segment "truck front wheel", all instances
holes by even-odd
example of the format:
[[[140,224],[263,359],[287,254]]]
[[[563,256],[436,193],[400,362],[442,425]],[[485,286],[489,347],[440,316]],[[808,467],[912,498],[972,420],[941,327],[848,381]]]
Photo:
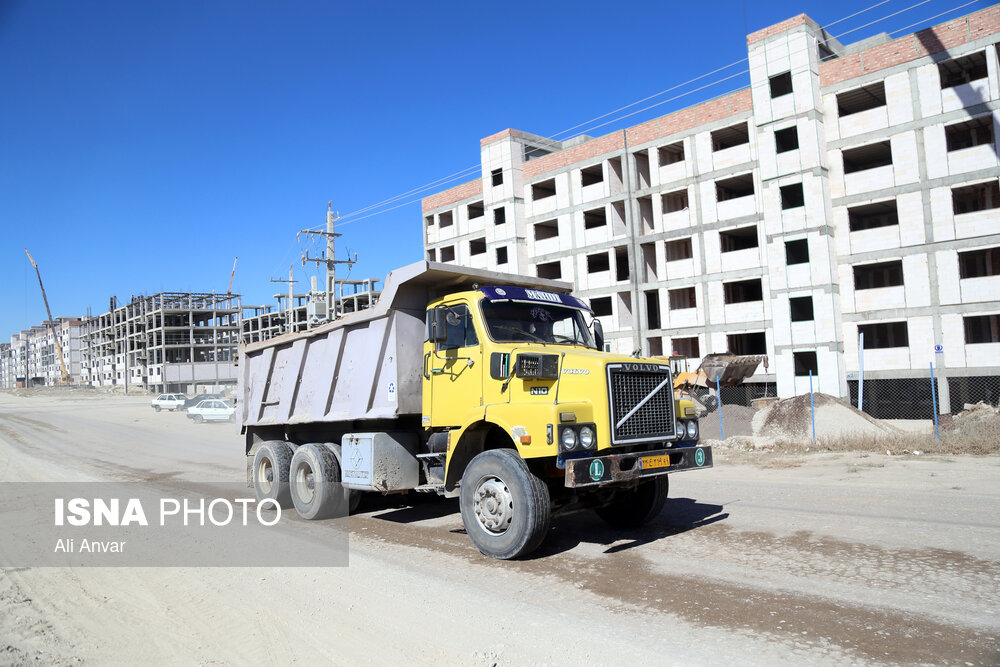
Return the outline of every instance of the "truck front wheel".
[[[261,442],[254,457],[252,479],[258,502],[267,499],[275,500],[282,509],[292,507],[290,491],[289,476],[292,454],[292,450],[288,443],[278,440]]]
[[[636,528],[648,523],[657,517],[662,511],[668,495],[669,486],[668,477],[666,475],[643,482],[633,489],[619,490],[612,501],[607,505],[596,510],[597,515],[613,527],[620,528]]]
[[[460,493],[460,508],[465,529],[471,540],[483,554],[496,559],[511,559],[533,552],[543,540],[550,526],[551,503],[548,488],[543,481],[531,472],[515,450],[496,449],[484,451],[471,460],[462,477]]]
[[[297,448],[291,460],[290,471],[290,485],[291,499],[298,514],[308,520],[345,517],[348,512],[348,503],[345,490],[341,485],[341,469],[335,453],[325,446],[314,444],[306,444]]]

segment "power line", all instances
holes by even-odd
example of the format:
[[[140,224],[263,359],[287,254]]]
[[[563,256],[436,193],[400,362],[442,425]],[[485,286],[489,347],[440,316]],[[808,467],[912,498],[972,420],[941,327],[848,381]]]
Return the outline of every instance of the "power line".
[[[982,0],[972,0],[971,2],[967,2],[961,5],[955,6],[950,9],[931,17],[922,20],[888,34],[894,35],[927,22],[932,21],[945,15],[981,1]]]

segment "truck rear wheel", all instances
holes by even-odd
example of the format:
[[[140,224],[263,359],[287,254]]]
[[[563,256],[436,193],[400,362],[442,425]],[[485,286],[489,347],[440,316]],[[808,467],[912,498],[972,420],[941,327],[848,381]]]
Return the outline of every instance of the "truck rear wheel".
[[[551,500],[547,486],[529,470],[526,464],[514,450],[496,449],[485,451],[473,458],[462,477],[460,492],[460,505],[464,526],[471,540],[483,554],[496,559],[510,559],[525,555],[535,550],[543,540],[550,527]]]
[[[261,442],[254,457],[252,479],[258,502],[267,499],[275,500],[282,509],[292,507],[290,491],[289,477],[292,454],[292,450],[287,442],[276,440]]]
[[[618,491],[611,503],[595,510],[599,517],[615,528],[636,528],[648,523],[657,517],[662,511],[668,496],[669,486],[668,477],[666,475],[643,482],[633,489]]]
[[[306,444],[297,448],[291,460],[289,480],[292,502],[298,514],[308,520],[344,517],[348,512],[348,503],[345,490],[341,485],[341,469],[336,456],[328,447],[320,444]]]

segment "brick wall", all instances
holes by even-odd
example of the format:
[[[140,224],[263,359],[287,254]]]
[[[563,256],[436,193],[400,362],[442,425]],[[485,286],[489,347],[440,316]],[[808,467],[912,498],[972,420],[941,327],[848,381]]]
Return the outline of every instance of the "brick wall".
[[[820,86],[827,86],[947,50],[992,34],[1000,32],[1000,6],[994,6],[964,17],[953,20],[860,52],[820,64]]]
[[[511,137],[516,138],[520,138],[523,136],[520,131],[512,129],[506,129],[500,132],[481,139],[481,147],[500,140]]]
[[[534,159],[524,164],[523,171],[524,177],[529,179],[545,172],[556,170],[587,159],[622,149],[624,145],[624,135],[622,130],[612,133],[573,147]]]
[[[472,197],[482,194],[482,179],[476,179],[430,196],[422,200],[422,211],[424,212],[432,210]]]
[[[777,24],[747,35],[747,45],[752,44],[763,40],[771,36],[784,32],[801,25],[807,24],[818,30],[819,28],[818,24],[805,14],[800,14]]]

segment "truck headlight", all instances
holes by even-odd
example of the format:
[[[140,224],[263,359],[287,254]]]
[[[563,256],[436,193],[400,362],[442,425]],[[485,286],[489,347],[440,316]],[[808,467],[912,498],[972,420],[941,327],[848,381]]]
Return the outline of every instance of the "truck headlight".
[[[683,439],[685,435],[686,429],[684,422],[678,419],[675,423],[675,433],[677,439]]]
[[[564,428],[560,436],[560,441],[564,450],[572,450],[576,448],[577,444],[577,435],[575,430],[571,428]]]
[[[698,437],[698,422],[695,420],[687,421],[686,430],[687,439],[692,440],[696,440]]]
[[[587,449],[593,448],[595,444],[595,438],[593,429],[589,426],[583,426],[580,430],[579,437],[579,441],[582,448]]]

